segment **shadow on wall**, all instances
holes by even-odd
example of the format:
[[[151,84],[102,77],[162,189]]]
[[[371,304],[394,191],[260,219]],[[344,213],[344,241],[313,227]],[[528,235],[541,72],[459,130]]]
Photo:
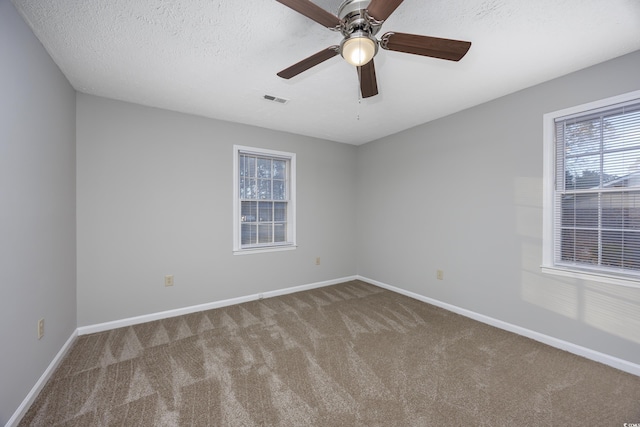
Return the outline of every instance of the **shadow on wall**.
[[[520,178],[515,181],[515,197],[517,217],[517,230],[522,239],[522,250],[521,297],[525,301],[571,319],[579,321],[615,336],[640,344],[640,290],[635,288],[548,275],[540,272],[542,249],[542,178]]]

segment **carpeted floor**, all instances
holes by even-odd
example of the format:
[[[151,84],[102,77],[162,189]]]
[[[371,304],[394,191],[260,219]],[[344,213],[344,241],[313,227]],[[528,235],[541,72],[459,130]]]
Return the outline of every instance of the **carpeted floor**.
[[[79,337],[22,421],[20,425],[47,426],[473,426],[622,426],[626,423],[640,423],[640,378],[486,325],[421,302],[357,281],[138,325]]]

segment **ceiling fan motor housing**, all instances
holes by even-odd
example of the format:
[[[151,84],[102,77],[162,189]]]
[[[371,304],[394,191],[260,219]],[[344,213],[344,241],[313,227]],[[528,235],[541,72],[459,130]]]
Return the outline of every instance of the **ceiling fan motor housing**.
[[[382,21],[377,21],[368,14],[366,8],[370,2],[370,0],[347,0],[339,7],[338,16],[341,20],[340,31],[348,39],[353,33],[358,31],[366,33],[371,36],[375,36],[381,28]]]

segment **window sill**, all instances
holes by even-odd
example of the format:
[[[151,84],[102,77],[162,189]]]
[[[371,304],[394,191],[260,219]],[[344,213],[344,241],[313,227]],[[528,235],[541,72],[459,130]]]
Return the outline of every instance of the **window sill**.
[[[233,255],[247,255],[259,253],[273,252],[288,251],[297,249],[297,245],[283,245],[281,246],[275,246],[261,247],[242,249],[237,249],[233,251]]]
[[[640,281],[632,278],[616,277],[602,273],[598,273],[561,266],[546,266],[544,265],[540,267],[542,273],[591,281],[605,283],[634,288],[640,288]]]

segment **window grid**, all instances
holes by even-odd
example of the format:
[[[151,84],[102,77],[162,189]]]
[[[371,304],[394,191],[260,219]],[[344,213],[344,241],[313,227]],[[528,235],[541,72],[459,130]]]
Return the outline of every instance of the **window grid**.
[[[615,275],[640,278],[640,191],[632,191],[640,188],[640,102],[614,108],[598,112],[556,119],[555,130],[556,145],[555,230],[555,263]]]
[[[255,249],[293,245],[290,204],[291,200],[291,181],[292,173],[290,157],[281,157],[276,155],[239,151],[237,159],[238,165],[238,172],[236,176],[238,181],[237,198],[239,205],[239,226],[236,231],[239,235],[239,249]]]

